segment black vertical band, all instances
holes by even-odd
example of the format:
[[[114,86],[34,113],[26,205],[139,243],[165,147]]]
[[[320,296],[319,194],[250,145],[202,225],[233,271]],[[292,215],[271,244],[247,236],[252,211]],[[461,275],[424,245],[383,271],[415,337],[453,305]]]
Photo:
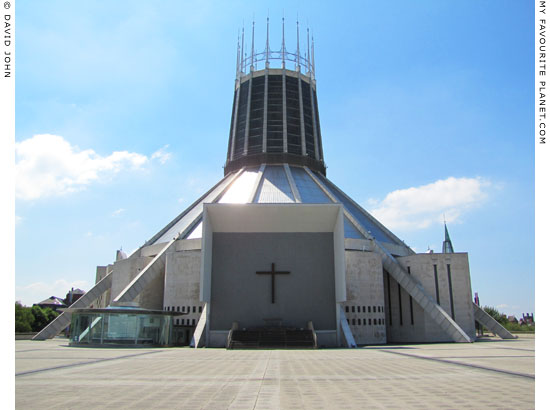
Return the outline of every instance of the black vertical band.
[[[454,304],[452,287],[451,272],[450,264],[447,264],[447,271],[448,277],[449,291],[450,301],[451,311],[451,315],[453,320],[455,319]]]
[[[401,291],[401,287],[399,283],[398,285],[398,291],[399,307],[399,311],[400,325],[403,325],[402,308]]]
[[[392,316],[391,297],[390,278],[388,273],[386,272],[387,283],[388,299],[388,307],[389,323],[391,327],[392,325]]]
[[[411,325],[414,325],[413,306],[413,300],[412,296],[409,296],[410,308],[410,313]],[[410,276],[411,274],[410,266],[407,266],[407,271]]]
[[[434,270],[434,276],[435,282],[436,298],[437,304],[440,304],[439,287],[438,280],[437,265],[433,264]]]

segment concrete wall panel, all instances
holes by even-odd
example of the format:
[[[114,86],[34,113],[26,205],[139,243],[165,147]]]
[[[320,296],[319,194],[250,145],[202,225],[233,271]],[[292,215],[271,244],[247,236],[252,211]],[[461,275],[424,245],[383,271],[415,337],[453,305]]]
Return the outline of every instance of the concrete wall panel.
[[[305,328],[308,321],[312,320],[316,330],[336,330],[336,324],[333,233],[215,233],[212,248],[212,287],[210,325],[210,330],[229,330],[233,322],[238,322],[241,328],[269,325],[269,319],[281,320],[283,326]],[[273,262],[277,271],[291,271],[288,275],[277,275],[275,279],[275,304],[271,301],[271,275],[258,275],[256,271],[270,271]]]
[[[346,269],[347,301],[342,304],[351,330],[357,344],[381,344],[386,343],[386,326],[383,320],[385,316],[384,299],[384,288],[381,257],[377,254],[372,252],[354,251],[346,250]]]

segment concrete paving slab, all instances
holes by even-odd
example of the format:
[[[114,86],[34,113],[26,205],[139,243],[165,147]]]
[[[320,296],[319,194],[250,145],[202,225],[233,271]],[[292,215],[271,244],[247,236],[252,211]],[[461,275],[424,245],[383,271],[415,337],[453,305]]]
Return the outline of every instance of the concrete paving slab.
[[[521,337],[515,340],[492,340],[468,344],[387,345],[350,349],[304,350],[243,350],[172,348],[146,349],[69,348],[67,340],[58,338],[46,341],[16,341],[16,407],[22,409],[39,407],[43,409],[54,408],[181,409],[351,409],[380,408],[419,409],[472,408],[527,409],[534,408],[534,337]]]

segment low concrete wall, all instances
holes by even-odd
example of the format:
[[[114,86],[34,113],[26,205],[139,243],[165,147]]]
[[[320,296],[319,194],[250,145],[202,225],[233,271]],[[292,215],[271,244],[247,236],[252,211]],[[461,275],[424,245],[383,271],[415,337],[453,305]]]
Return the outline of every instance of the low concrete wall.
[[[320,348],[330,347],[334,347],[338,346],[337,337],[337,331],[335,330],[325,330],[323,331],[316,331],[317,341],[317,346]]]
[[[15,340],[30,340],[39,332],[28,332],[26,333],[15,333]]]
[[[217,330],[215,331],[210,331],[209,334],[209,347],[222,348],[228,347],[227,346],[227,340],[229,332],[230,331],[221,330]]]

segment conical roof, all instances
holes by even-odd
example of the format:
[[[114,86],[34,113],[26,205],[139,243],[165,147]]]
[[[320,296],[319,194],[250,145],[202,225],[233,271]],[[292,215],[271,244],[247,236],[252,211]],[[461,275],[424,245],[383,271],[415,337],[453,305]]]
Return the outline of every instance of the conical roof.
[[[322,174],[312,171],[307,167],[284,164],[263,165],[243,168],[226,176],[192,205],[173,220],[149,240],[145,245],[153,245],[168,242],[173,239],[187,239],[200,238],[202,234],[202,209],[204,203],[305,203],[309,204],[320,203],[342,203],[345,211],[344,223],[345,237],[349,239],[366,239],[373,238],[392,253],[398,255],[403,255],[413,253],[402,241],[338,188]]]

